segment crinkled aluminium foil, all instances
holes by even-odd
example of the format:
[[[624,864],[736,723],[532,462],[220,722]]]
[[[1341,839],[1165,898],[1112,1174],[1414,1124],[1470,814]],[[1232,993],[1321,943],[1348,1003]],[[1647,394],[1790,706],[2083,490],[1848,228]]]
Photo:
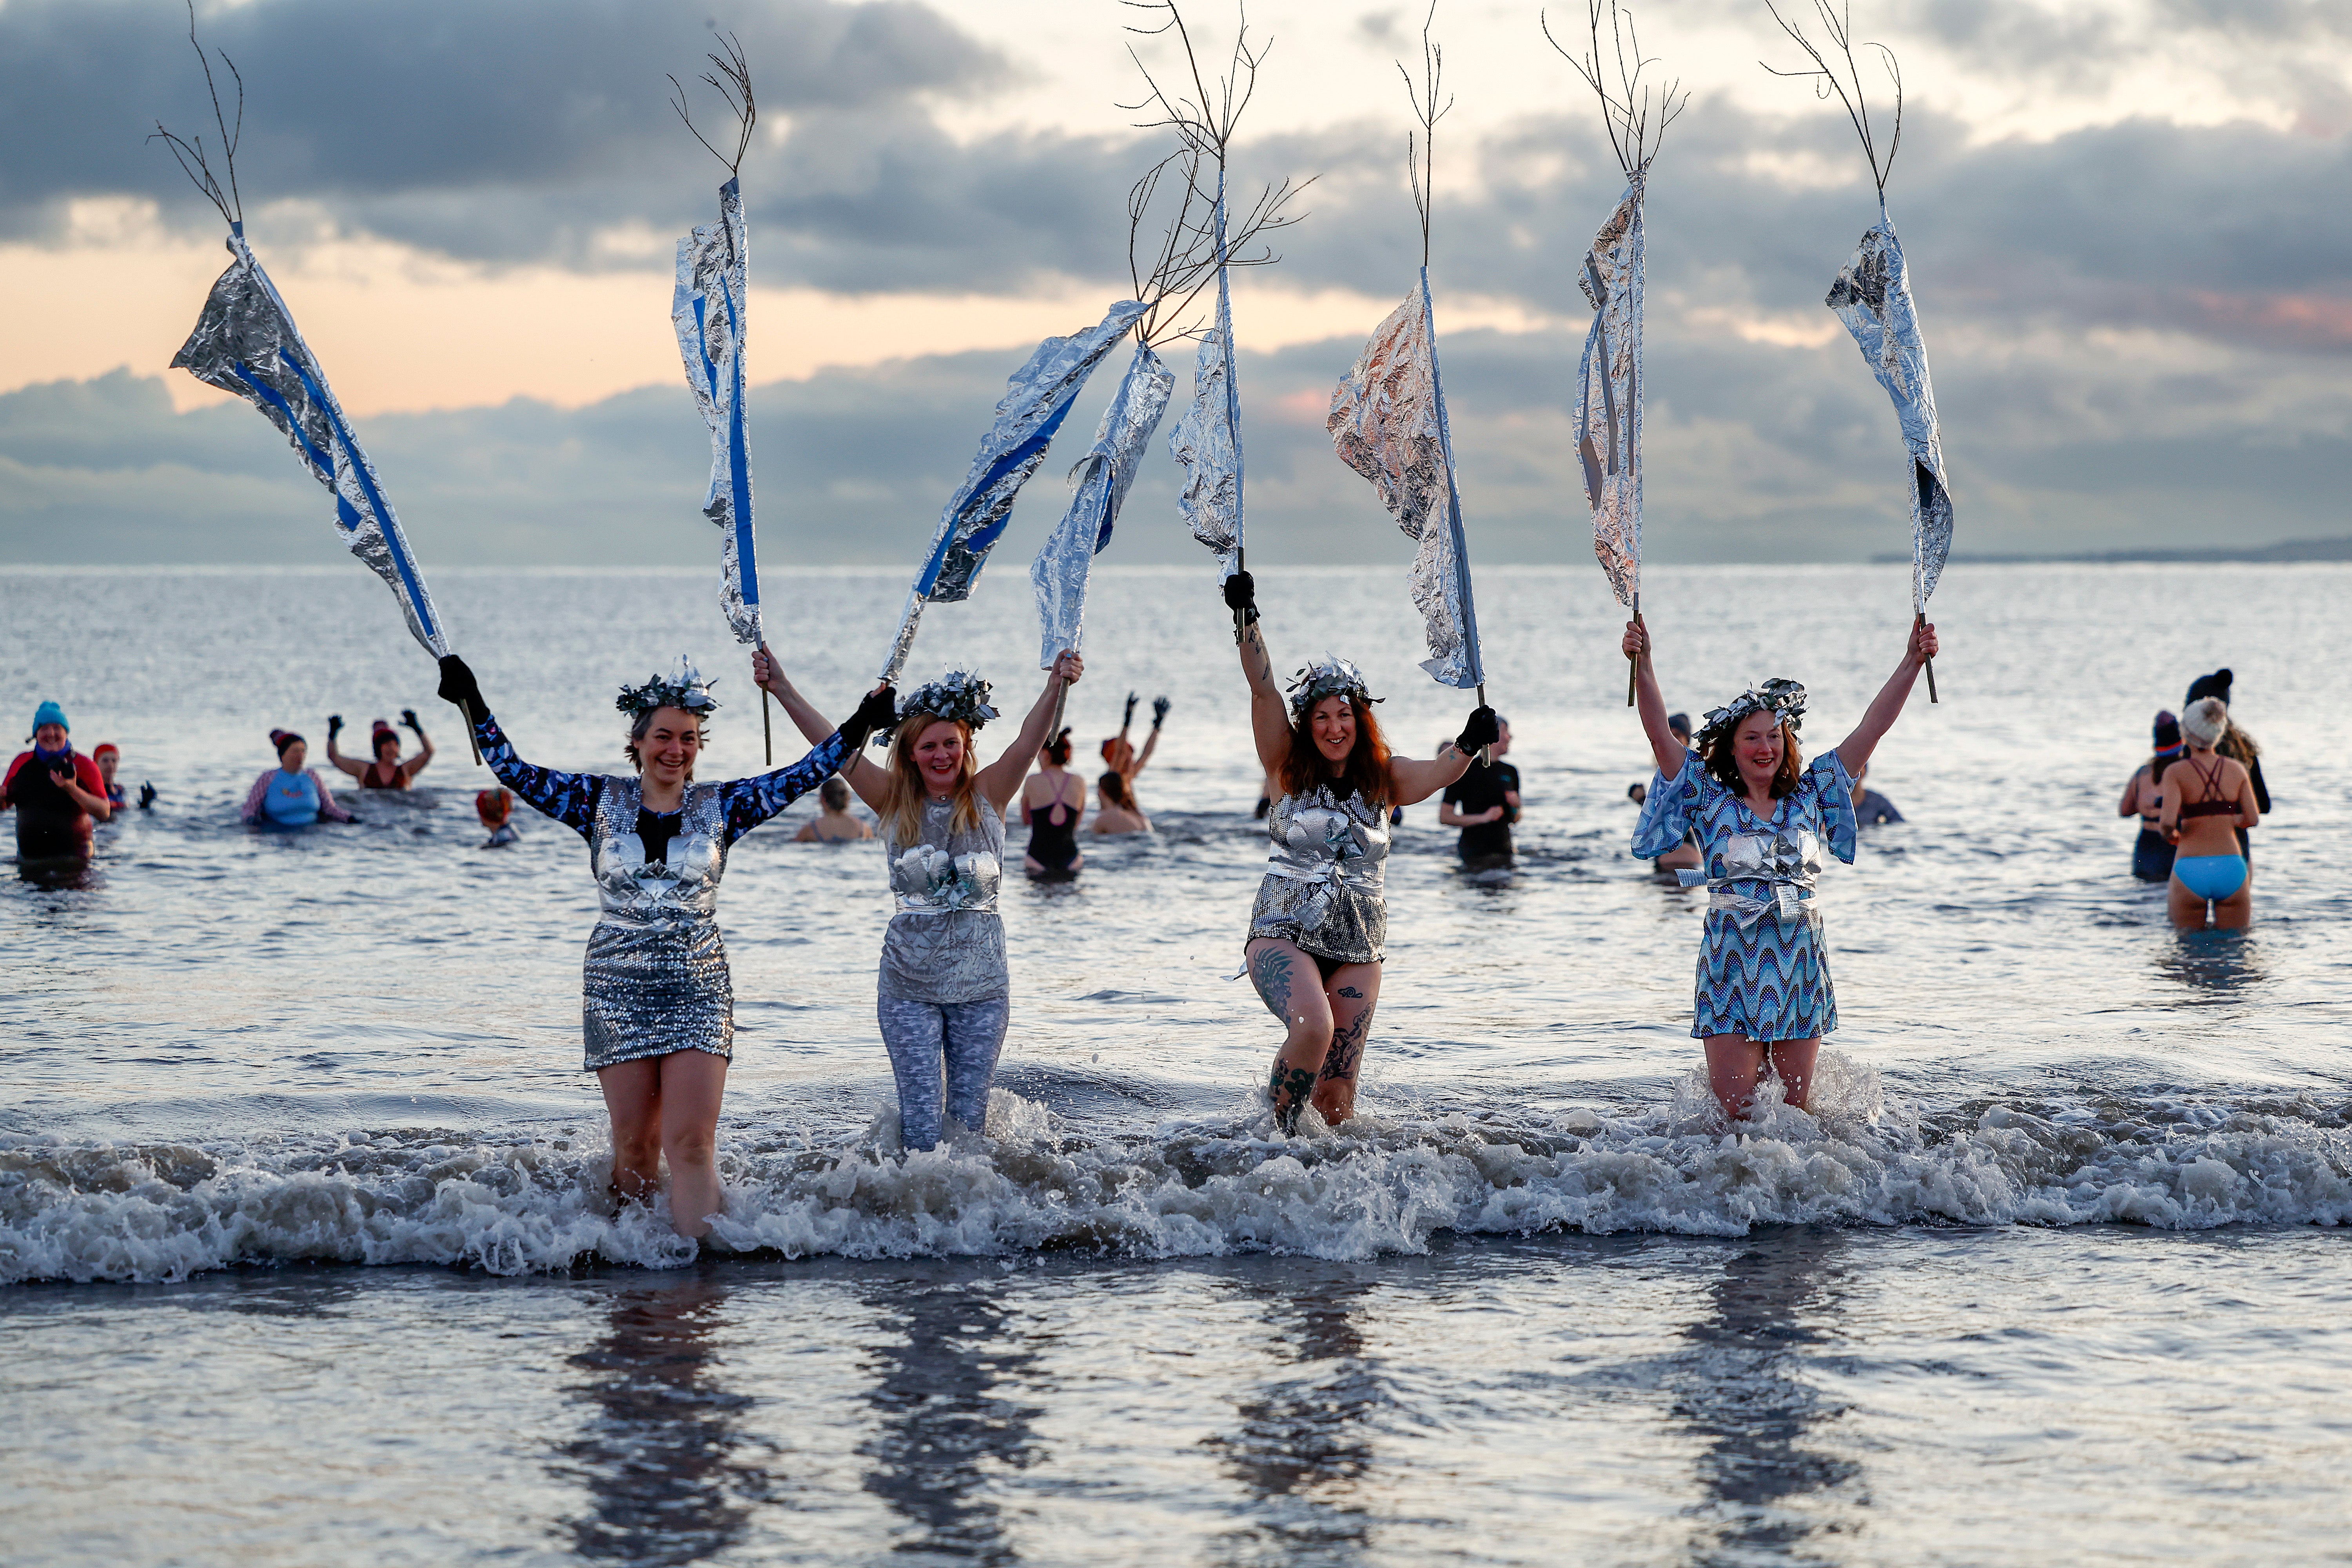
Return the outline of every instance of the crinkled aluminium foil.
[[[1631,607],[1638,593],[1643,494],[1641,456],[1644,244],[1642,181],[1634,178],[1584,257],[1579,285],[1596,311],[1582,349],[1573,426],[1584,484],[1593,520],[1595,551],[1620,604]]]
[[[1406,534],[1420,543],[1410,574],[1412,598],[1424,616],[1426,643],[1433,656],[1421,666],[1442,684],[1466,689],[1484,681],[1448,426],[1436,354],[1433,313],[1424,268],[1419,289],[1381,324],[1335,392],[1327,425],[1341,459],[1372,483],[1381,500]]]
[[[1846,325],[1874,375],[1894,402],[1911,461],[1907,486],[1914,535],[1914,609],[1923,613],[1951,548],[1953,515],[1927,355],[1911,295],[1906,259],[1894,227],[1882,210],[1882,219],[1866,231],[1824,300]]]
[[[964,481],[944,510],[925,563],[913,584],[892,648],[880,674],[885,680],[896,680],[911,647],[925,604],[966,599],[989,552],[1003,532],[1022,486],[1039,466],[1079,391],[1111,348],[1147,309],[1137,300],[1114,303],[1099,324],[1076,334],[1046,339],[1012,377]]]
[[[1171,401],[1175,377],[1149,345],[1139,342],[1115,395],[1103,415],[1092,447],[1070,473],[1076,491],[1063,519],[1041,547],[1031,571],[1043,635],[1039,668],[1050,668],[1059,652],[1081,647],[1086,600],[1093,557],[1106,546],[1148,446]]]
[[[1228,278],[1220,268],[1215,322],[1201,335],[1195,367],[1195,386],[1192,404],[1171,436],[1170,452],[1186,476],[1178,498],[1179,512],[1197,540],[1218,553],[1221,581],[1237,571],[1244,537],[1244,479]],[[1225,239],[1221,174],[1219,200],[1214,211],[1216,239],[1222,254]]]
[[[449,653],[443,628],[394,512],[315,359],[278,293],[251,251],[237,224],[226,242],[234,259],[212,288],[194,331],[170,363],[250,403],[285,435],[318,480],[335,495],[338,521],[351,552],[392,586],[415,639],[437,658]]]
[[[702,511],[722,532],[721,609],[738,642],[754,647],[763,640],[745,400],[748,324],[748,237],[738,181],[731,178],[720,187],[720,221],[696,227],[677,244],[672,319],[689,386],[712,442],[711,475]]]

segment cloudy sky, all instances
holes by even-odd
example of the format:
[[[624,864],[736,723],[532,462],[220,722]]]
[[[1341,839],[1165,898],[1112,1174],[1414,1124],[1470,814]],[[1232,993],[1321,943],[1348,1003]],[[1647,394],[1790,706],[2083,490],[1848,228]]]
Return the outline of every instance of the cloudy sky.
[[[1040,336],[1088,325],[1127,289],[1125,191],[1164,144],[1134,126],[1131,45],[1165,68],[1169,41],[1130,37],[1117,0],[210,0],[196,6],[203,37],[235,58],[248,89],[240,177],[249,235],[304,325],[427,562],[690,562],[714,547],[696,512],[708,458],[667,323],[674,237],[712,214],[721,169],[675,121],[665,72],[691,77],[716,26],[740,35],[764,111],[743,180],[753,232],[753,425],[764,558],[910,562],[969,460],[1004,377]],[[1856,32],[1898,51],[1909,100],[1889,205],[1906,241],[1937,379],[1964,549],[2034,552],[2268,541],[2352,532],[2352,0],[1854,0]],[[0,0],[0,562],[324,561],[337,553],[324,497],[259,416],[165,368],[224,261],[219,221],[147,134],[155,120],[213,138],[180,0]],[[1646,0],[1640,41],[1692,94],[1652,175],[1647,543],[1658,560],[1849,560],[1907,547],[1894,416],[1822,297],[1875,210],[1865,164],[1842,112],[1758,65],[1796,61],[1759,0]],[[1440,128],[1433,273],[1475,559],[1496,562],[1587,559],[1591,540],[1562,413],[1588,314],[1573,270],[1620,186],[1591,97],[1541,38],[1534,3],[1438,0],[1453,110]],[[1331,384],[1412,279],[1419,238],[1403,178],[1407,106],[1393,60],[1418,55],[1419,8],[1352,0],[1255,0],[1251,26],[1273,44],[1234,155],[1240,181],[1316,176],[1276,266],[1236,287],[1255,559],[1406,552],[1322,433]],[[1192,559],[1163,454],[1140,479],[1115,550],[1130,562]],[[1004,549],[1034,542],[1064,498],[1050,458]],[[1204,49],[1231,42],[1227,0],[1186,0]],[[1071,422],[1081,436],[1111,387],[1106,372]]]

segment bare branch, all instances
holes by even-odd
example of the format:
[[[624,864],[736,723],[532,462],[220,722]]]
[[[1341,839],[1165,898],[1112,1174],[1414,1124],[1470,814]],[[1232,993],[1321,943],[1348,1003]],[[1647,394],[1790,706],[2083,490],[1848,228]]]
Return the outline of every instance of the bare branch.
[[[714,70],[702,74],[698,79],[719,92],[736,126],[736,146],[731,157],[717,146],[696,127],[688,111],[685,89],[674,74],[667,78],[674,89],[670,105],[696,139],[730,168],[730,175],[739,176],[758,113],[746,57],[735,34],[716,35],[725,53],[707,56]]]
[[[1890,79],[1895,97],[1892,132],[1882,156],[1856,61],[1849,4],[1833,10],[1827,0],[1812,0],[1830,46],[1844,62],[1843,78],[1832,61],[1793,23],[1780,13],[1773,0],[1764,0],[1774,20],[1812,62],[1812,69],[1784,70],[1759,61],[1774,76],[1812,80],[1817,98],[1826,99],[1833,90],[1847,112],[1869,162],[1882,208],[1902,132],[1904,93],[1898,61],[1889,47],[1871,41],[1863,47],[1878,50],[1882,65]]]
[[[1396,62],[1421,132],[1408,134],[1408,174],[1423,240],[1422,264],[1425,268],[1429,262],[1432,207],[1433,200],[1433,151],[1435,124],[1454,104],[1450,95],[1441,104],[1443,49],[1431,37],[1437,0],[1433,0],[1422,31],[1424,71],[1418,89],[1402,61]]]
[[[192,0],[188,0],[189,37],[204,71],[220,139],[224,163],[228,177],[226,189],[210,166],[200,136],[190,142],[167,130],[159,120],[149,141],[163,139],[184,173],[233,227],[241,224],[241,198],[233,161],[241,138],[244,95],[241,75],[224,51],[219,58],[232,76],[236,89],[236,114],[234,123],[225,115],[208,58],[197,38]]]
[[[1660,62],[1641,53],[1634,16],[1616,0],[1605,0],[1610,38],[1605,48],[1601,36],[1604,0],[1587,0],[1587,37],[1582,54],[1570,52],[1549,29],[1548,16],[1538,16],[1546,40],[1570,64],[1600,100],[1606,131],[1621,169],[1629,182],[1643,178],[1662,145],[1665,131],[1687,107],[1690,96],[1676,78],[1661,88],[1643,80],[1649,68]],[[1613,63],[1614,89],[1610,84]]]

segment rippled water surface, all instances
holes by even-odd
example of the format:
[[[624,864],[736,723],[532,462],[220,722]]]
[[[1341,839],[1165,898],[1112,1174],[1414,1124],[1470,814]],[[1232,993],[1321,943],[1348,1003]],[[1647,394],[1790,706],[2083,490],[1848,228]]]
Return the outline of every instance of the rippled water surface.
[[[2352,575],[2336,569],[1970,568],[1939,592],[1941,704],[1916,698],[1871,772],[1907,815],[1824,879],[1842,1024],[1817,1109],[1727,1140],[1695,1079],[1687,1020],[1698,911],[1624,854],[1644,759],[1597,572],[1514,570],[1481,583],[1493,700],[1513,720],[1528,801],[1519,875],[1501,889],[1463,880],[1430,805],[1411,811],[1391,868],[1391,947],[1358,1121],[1288,1143],[1270,1138],[1256,1092],[1276,1031],[1234,971],[1264,847],[1230,627],[1200,573],[1104,573],[1071,718],[1087,752],[1130,688],[1176,703],[1141,795],[1160,831],[1099,848],[1075,887],[1007,889],[1015,1016],[987,1134],[904,1158],[871,1007],[884,880],[876,848],[792,844],[811,802],[737,846],[720,904],[740,1007],[721,1149],[730,1214],[698,1262],[656,1216],[604,1202],[602,1109],[579,1065],[578,963],[595,905],[578,838],[536,817],[513,849],[482,851],[469,795],[485,783],[382,589],[360,573],[0,574],[5,701],[64,700],[84,748],[110,738],[163,798],[110,828],[79,885],[0,884],[9,1084],[0,1094],[0,1511],[40,1559],[216,1562],[596,1557],[633,1562],[1906,1562],[2341,1560],[2352,1136],[2345,1059]],[[688,651],[723,676],[707,776],[757,768],[760,721],[702,574],[447,574],[441,606],[523,754],[563,767],[621,766],[611,690]],[[1655,569],[1644,596],[1671,702],[1696,710],[1768,674],[1809,683],[1808,751],[1835,743],[1900,653],[1907,584],[1900,569]],[[2154,710],[2226,662],[2277,804],[2257,836],[2254,929],[2182,936],[2126,868],[2132,827],[2113,814]],[[363,798],[360,826],[263,836],[235,821],[275,724],[309,733],[415,706],[444,747],[415,799]],[[1396,743],[1424,755],[1465,705],[1422,678],[1401,573],[1265,576],[1276,661],[1337,650],[1368,667]],[[845,711],[884,644],[903,585],[889,574],[783,577],[769,611],[803,689]],[[971,661],[1017,702],[1034,690],[1034,625],[1012,572],[971,605],[934,610],[910,669]]]

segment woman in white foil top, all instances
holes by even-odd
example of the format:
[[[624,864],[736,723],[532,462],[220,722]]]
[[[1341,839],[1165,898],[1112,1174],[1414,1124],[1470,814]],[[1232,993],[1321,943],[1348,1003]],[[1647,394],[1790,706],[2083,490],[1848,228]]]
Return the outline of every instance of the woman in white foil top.
[[[1380,991],[1385,936],[1384,864],[1390,847],[1390,812],[1424,799],[1461,777],[1477,751],[1499,735],[1493,709],[1475,709],[1461,735],[1431,762],[1392,756],[1381,735],[1363,679],[1351,663],[1328,658],[1299,672],[1286,705],[1260,632],[1251,574],[1236,572],[1224,584],[1225,602],[1245,620],[1239,653],[1250,689],[1253,731],[1261,763],[1279,791],[1267,816],[1274,850],[1252,914],[1245,952],[1248,973],[1263,1001],[1288,1029],[1270,1075],[1268,1093],[1278,1126],[1291,1134],[1308,1102],[1329,1125],[1351,1116],[1364,1045]]]
[[[841,770],[850,785],[878,816],[896,910],[885,934],[877,979],[877,1018],[898,1089],[901,1146],[911,1152],[936,1147],[948,1117],[974,1133],[983,1130],[989,1091],[1009,1021],[1009,973],[998,900],[1005,851],[1004,814],[1048,736],[1058,683],[1076,683],[1084,667],[1077,654],[1061,654],[1013,743],[985,769],[978,765],[971,737],[998,712],[988,703],[989,685],[966,672],[952,672],[917,689],[898,706],[887,766],[855,755]],[[829,731],[825,719],[794,689],[764,647],[754,659],[755,679],[778,697],[795,723],[813,740]]]
[[[520,760],[482,699],[476,679],[460,658],[442,658],[441,697],[467,704],[484,759],[507,788],[587,839],[602,910],[583,963],[584,1069],[596,1072],[610,1113],[614,1152],[613,1189],[625,1198],[644,1199],[658,1190],[665,1158],[669,1169],[672,1226],[683,1237],[700,1237],[724,1204],[715,1168],[715,1135],[732,1043],[732,981],[715,917],[719,886],[732,843],[828,777],[889,708],[877,700],[797,763],[765,774],[718,784],[694,782],[703,720],[714,707],[707,684],[683,658],[676,675],[622,689],[615,707],[630,721],[625,750],[634,775],[574,774]]]

